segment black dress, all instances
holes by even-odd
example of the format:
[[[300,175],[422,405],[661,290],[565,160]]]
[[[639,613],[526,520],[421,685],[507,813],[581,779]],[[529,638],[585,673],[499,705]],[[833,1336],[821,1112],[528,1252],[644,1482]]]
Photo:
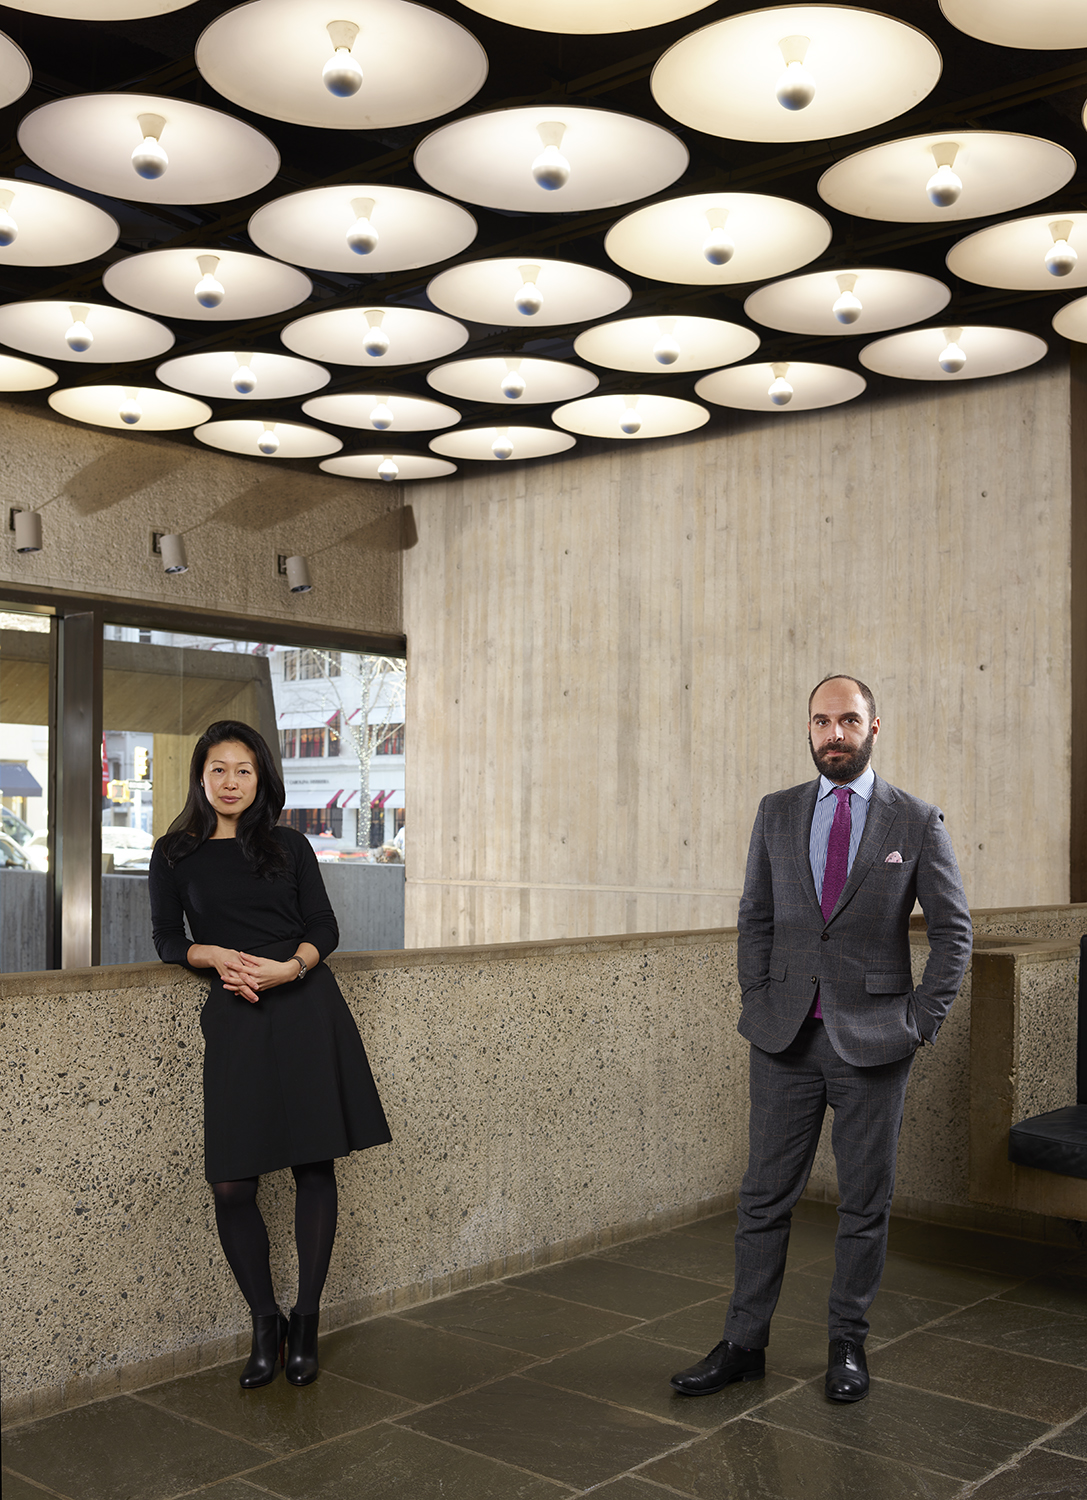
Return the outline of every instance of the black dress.
[[[204,1075],[205,1171],[209,1182],[239,1180],[290,1166],[339,1157],[392,1139],[357,1028],[332,973],[322,961],[302,979],[263,991],[255,1004],[225,990],[217,971],[193,970],[212,984],[200,1018],[205,1042]],[[236,839],[209,839],[170,867],[157,843],[150,862],[149,887],[155,947],[164,962],[185,964],[190,942],[227,947],[282,961],[294,954],[300,941],[310,942],[324,959],[338,944],[338,931],[312,847],[297,830],[276,828],[288,856],[287,871],[272,880],[259,879],[250,868]]]

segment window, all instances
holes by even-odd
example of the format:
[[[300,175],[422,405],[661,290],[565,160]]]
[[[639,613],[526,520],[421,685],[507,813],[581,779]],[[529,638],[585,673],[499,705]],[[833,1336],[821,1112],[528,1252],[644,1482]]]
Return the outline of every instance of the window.
[[[311,758],[322,757],[324,753],[325,731],[323,726],[301,728],[297,731],[298,739],[298,754],[300,758]]]
[[[376,747],[375,753],[383,755],[404,755],[404,724],[389,724],[385,731],[385,736]]]
[[[293,729],[285,730],[280,729],[279,736],[281,760],[295,759],[298,753],[297,746],[297,731]]]
[[[343,831],[343,810],[338,807],[323,807],[319,808],[294,808],[284,810],[279,821],[281,826],[294,828],[305,835],[315,837],[326,836],[336,839],[341,839]]]
[[[324,650],[308,648],[297,650],[288,650],[283,653],[283,675],[285,681],[294,681],[338,678],[341,674],[341,652],[337,650]]]
[[[338,711],[330,719],[327,726],[327,743],[326,754],[330,757],[338,757],[341,753],[341,739],[340,735],[341,715]]]

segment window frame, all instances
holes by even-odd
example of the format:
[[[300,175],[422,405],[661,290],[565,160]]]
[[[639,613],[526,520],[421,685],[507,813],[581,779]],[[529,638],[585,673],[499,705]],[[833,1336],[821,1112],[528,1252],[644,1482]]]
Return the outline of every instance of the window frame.
[[[58,594],[53,590],[0,581],[0,605],[50,617],[49,732],[49,826],[50,870],[46,924],[47,968],[54,969],[93,967],[101,962],[101,812],[100,801],[101,765],[104,633],[106,624],[244,640],[259,640],[272,645],[407,658],[406,637],[257,617],[227,614],[77,593]]]

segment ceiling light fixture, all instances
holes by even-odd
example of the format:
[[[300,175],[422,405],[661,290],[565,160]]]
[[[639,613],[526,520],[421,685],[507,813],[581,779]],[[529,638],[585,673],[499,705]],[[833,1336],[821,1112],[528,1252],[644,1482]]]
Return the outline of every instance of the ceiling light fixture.
[[[257,380],[251,368],[252,353],[248,352],[235,352],[234,357],[237,367],[231,377],[231,384],[235,392],[240,395],[252,395],[256,389]]]
[[[277,424],[265,422],[262,425],[262,430],[257,440],[257,448],[264,456],[274,456],[280,449],[280,439],[275,430]]]
[[[14,243],[18,235],[18,224],[9,211],[14,198],[14,192],[6,189],[0,189],[0,246],[5,248]]]
[[[674,317],[660,318],[657,325],[661,334],[653,345],[652,354],[657,363],[667,367],[675,364],[682,352],[681,347],[674,333],[676,321]]]
[[[542,268],[538,265],[520,265],[518,269],[523,284],[513,299],[516,310],[524,316],[534,316],[540,312],[543,306],[543,297],[536,284]]]
[[[559,151],[567,125],[557,121],[546,121],[537,125],[536,130],[543,148],[533,161],[531,167],[532,176],[537,185],[547,191],[555,191],[564,187],[570,178],[571,168],[569,161]]]
[[[143,410],[139,402],[137,388],[123,387],[123,398],[118,409],[118,415],[121,421],[129,427],[138,424],[143,415]]]
[[[382,456],[377,469],[378,477],[385,482],[392,482],[398,477],[400,470],[393,458]]]
[[[379,401],[374,406],[369,415],[370,425],[377,430],[383,431],[392,427],[395,419],[393,411],[385,401]]]
[[[620,417],[619,424],[620,429],[626,436],[634,436],[641,430],[642,424],[641,418],[637,411],[639,396],[628,396],[623,397],[625,403],[624,410]]]
[[[814,99],[816,87],[814,78],[803,66],[810,43],[810,38],[803,36],[787,36],[778,42],[786,68],[777,81],[775,96],[779,104],[787,110],[796,111],[806,108]]]
[[[201,255],[196,258],[201,275],[193,289],[197,302],[206,309],[216,309],[225,298],[225,288],[216,278],[214,274],[220,262],[220,257],[213,255]]]
[[[94,341],[94,336],[88,325],[89,306],[80,304],[71,304],[69,310],[73,321],[64,336],[67,347],[75,353],[84,353],[90,349]]]
[[[506,372],[501,381],[500,388],[503,396],[510,400],[518,400],[524,395],[526,388],[526,379],[520,372],[522,358],[505,358],[504,363]]]
[[[794,394],[794,388],[785,377],[789,369],[789,362],[776,362],[771,365],[771,370],[774,377],[767,391],[768,396],[773,405],[780,407],[786,406],[792,401]]]
[[[702,252],[706,260],[713,266],[725,265],[735,253],[735,245],[725,229],[729,214],[728,208],[721,206],[707,208],[705,216],[711,232],[703,242]]]
[[[929,148],[936,168],[926,183],[926,191],[931,203],[939,209],[953,206],[960,198],[963,188],[962,180],[953,170],[959,147],[957,142],[946,141],[934,144]]]
[[[963,327],[955,326],[944,327],[943,333],[947,341],[946,345],[938,356],[938,363],[941,370],[948,374],[957,374],[964,368],[967,362],[967,356],[960,346],[959,341],[963,335]]]
[[[155,113],[140,113],[137,118],[142,137],[141,143],[135,147],[131,155],[132,166],[138,175],[147,180],[156,180],[164,175],[169,165],[169,157],[159,141],[166,122],[163,116]]]
[[[350,249],[358,255],[370,255],[378,245],[379,236],[370,219],[375,206],[374,198],[360,198],[352,199],[351,209],[355,216],[353,224],[346,232],[346,241]]]
[[[1049,228],[1053,238],[1053,244],[1045,256],[1045,265],[1050,274],[1056,277],[1068,276],[1074,270],[1078,260],[1078,254],[1069,242],[1073,227],[1073,220],[1059,220],[1050,223]]]
[[[839,290],[839,295],[832,305],[832,311],[837,321],[846,325],[853,325],[863,313],[863,305],[854,290],[859,277],[854,273],[843,273],[836,276],[836,280]]]
[[[384,309],[369,309],[364,311],[368,331],[363,341],[364,352],[373,358],[381,358],[388,352],[391,342],[389,334],[383,329]]]
[[[513,455],[514,449],[513,443],[509,436],[509,429],[505,427],[495,428],[496,435],[491,444],[491,452],[497,460],[507,460]]]
[[[338,98],[350,98],[358,92],[363,82],[363,71],[351,50],[359,30],[358,25],[349,21],[339,20],[328,23],[326,27],[334,48],[333,53],[325,64],[322,73],[324,85],[332,95]]]

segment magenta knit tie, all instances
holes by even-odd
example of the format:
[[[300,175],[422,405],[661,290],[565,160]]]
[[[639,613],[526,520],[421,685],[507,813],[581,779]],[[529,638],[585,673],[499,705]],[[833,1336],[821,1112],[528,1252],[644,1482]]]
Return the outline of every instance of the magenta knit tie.
[[[850,792],[849,787],[836,787],[833,792],[838,802],[829,834],[826,862],[821,897],[821,910],[825,921],[829,920],[844,887],[848,873],[848,859],[851,829]]]

